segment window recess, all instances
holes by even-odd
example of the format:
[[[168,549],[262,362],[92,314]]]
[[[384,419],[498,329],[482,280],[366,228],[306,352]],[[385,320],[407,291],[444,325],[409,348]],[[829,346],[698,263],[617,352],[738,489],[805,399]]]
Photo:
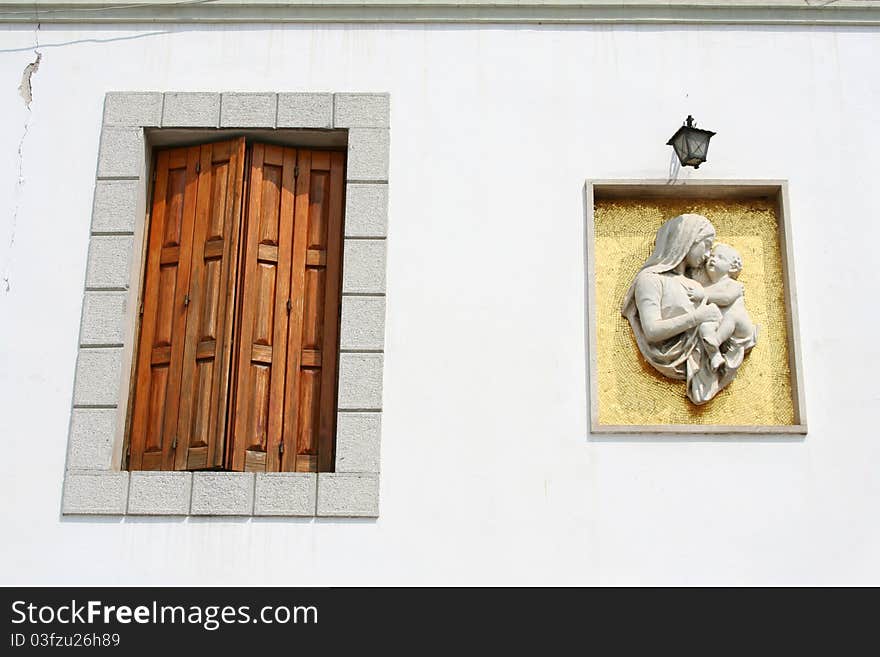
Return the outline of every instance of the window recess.
[[[129,441],[129,470],[145,470],[333,471],[334,457],[345,155],[338,152],[299,149],[259,143],[248,144],[242,139],[156,152]]]

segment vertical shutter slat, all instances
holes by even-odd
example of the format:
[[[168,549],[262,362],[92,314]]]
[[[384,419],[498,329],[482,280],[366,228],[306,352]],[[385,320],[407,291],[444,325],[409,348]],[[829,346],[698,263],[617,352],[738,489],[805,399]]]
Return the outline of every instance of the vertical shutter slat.
[[[257,285],[256,263],[258,248],[259,217],[262,204],[262,173],[265,148],[258,144],[253,147],[249,184],[249,206],[247,212],[243,262],[242,263],[242,310],[240,315],[239,338],[236,379],[236,396],[234,402],[234,431],[231,469],[238,471],[245,470],[246,451],[252,441],[246,434],[246,427],[249,423],[250,417],[251,357],[253,338],[253,309]]]
[[[131,429],[129,439],[130,454],[129,467],[137,471],[144,467],[144,457],[147,450],[148,423],[150,414],[150,400],[153,375],[151,363],[156,322],[155,318],[158,304],[159,285],[157,280],[161,259],[164,228],[170,153],[164,151],[157,156],[152,208],[150,218],[144,292],[142,302],[141,335],[137,358],[135,392]],[[158,440],[161,449],[161,435]]]
[[[263,471],[279,469],[279,448],[283,439],[284,364],[287,354],[288,301],[290,297],[291,236],[294,229],[294,190],[297,150],[288,148],[257,144],[253,148],[245,253],[242,266],[243,288],[235,404],[235,430],[232,463],[233,470]]]
[[[296,433],[296,461],[292,469],[302,472],[317,471],[317,423],[320,398],[320,377],[322,362],[321,343],[325,280],[327,227],[327,210],[329,154],[315,152],[311,160],[311,174],[309,183],[308,248],[304,265],[303,314],[300,372],[296,395],[298,414]]]
[[[192,255],[192,267],[181,390],[181,399],[177,430],[178,440],[174,469],[202,469],[222,465],[222,443],[225,432],[225,403],[228,380],[228,348],[225,357],[223,348],[231,339],[232,302],[236,269],[236,245],[241,212],[240,202],[243,173],[244,139],[203,145],[200,150],[200,170]]]
[[[229,278],[221,313],[225,318],[223,343],[221,353],[221,378],[218,396],[217,422],[220,427],[214,447],[213,463],[218,466],[224,465],[228,446],[228,437],[232,431],[229,419],[229,408],[234,401],[233,381],[235,356],[233,341],[236,329],[235,324],[235,316],[240,275],[239,258],[243,232],[244,203],[246,198],[245,189],[246,140],[242,138],[235,142],[235,159],[237,172],[231,192],[227,192],[227,202],[231,202],[234,213],[225,246],[224,258],[230,268]]]
[[[186,189],[184,198],[183,215],[180,224],[180,238],[178,268],[178,282],[174,296],[173,333],[165,408],[165,435],[173,437],[171,441],[166,440],[163,446],[162,470],[174,470],[175,451],[184,449],[177,434],[177,427],[180,399],[182,364],[186,325],[188,311],[185,301],[189,293],[193,240],[198,184],[197,168],[199,163],[200,147],[187,148],[186,177]]]
[[[285,363],[288,356],[288,347],[286,333],[294,315],[287,311],[288,301],[296,298],[290,287],[291,252],[292,246],[289,236],[294,232],[295,176],[297,161],[297,150],[287,148],[281,153],[282,179],[277,254],[278,261],[275,306],[275,319],[272,358],[272,369],[269,394],[269,429],[267,445],[266,471],[279,471],[281,458],[279,447],[282,442],[282,436],[284,421],[284,409]]]
[[[324,303],[321,386],[317,441],[318,449],[318,471],[333,471],[335,462],[334,443],[336,424],[337,368],[341,295],[341,274],[342,254],[344,175],[344,154],[334,152],[331,156],[330,172],[329,223],[327,233],[327,264],[325,276],[325,299]]]
[[[307,151],[300,151],[298,159],[299,174],[296,181],[295,213],[290,285],[292,305],[287,339],[288,343],[288,356],[286,366],[286,386],[284,404],[284,432],[283,436],[285,451],[280,470],[291,471],[295,470],[297,450],[296,442],[297,426],[300,415],[300,392],[305,275],[305,268],[309,223],[311,166],[311,153]]]

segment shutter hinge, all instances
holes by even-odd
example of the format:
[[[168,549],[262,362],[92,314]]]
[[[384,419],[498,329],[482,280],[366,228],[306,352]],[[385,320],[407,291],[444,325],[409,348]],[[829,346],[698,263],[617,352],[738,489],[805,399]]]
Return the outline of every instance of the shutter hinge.
[[[197,174],[200,173],[201,168],[200,163],[200,161],[197,161],[196,164],[196,172]]]
[[[155,184],[157,177],[157,169],[155,168],[153,169],[152,178],[152,183]]]
[[[298,177],[299,173],[299,169],[298,165],[295,165],[294,170],[294,176],[297,177]]]
[[[171,447],[172,447],[172,450],[176,450],[178,439],[176,435],[175,435],[173,439]]]
[[[144,311],[144,307],[143,302],[141,302],[139,308],[139,316],[141,316],[142,318]]]
[[[188,306],[190,302],[190,298],[188,294],[186,294],[184,298],[183,303],[184,307],[186,307]]]
[[[284,450],[284,445],[282,441],[280,444],[279,442],[279,456],[283,456]]]
[[[288,316],[291,312],[292,308],[292,304],[291,299],[288,299],[286,303],[286,309]]]

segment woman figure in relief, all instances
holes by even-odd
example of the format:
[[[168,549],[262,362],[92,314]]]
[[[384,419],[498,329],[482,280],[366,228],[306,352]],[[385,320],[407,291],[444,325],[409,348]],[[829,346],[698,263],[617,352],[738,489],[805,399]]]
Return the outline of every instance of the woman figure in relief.
[[[654,250],[631,283],[623,302],[622,313],[630,322],[640,351],[644,357],[658,372],[672,379],[687,381],[687,397],[696,404],[702,404],[710,400],[734,378],[740,362],[733,367],[726,364],[713,368],[710,355],[712,347],[704,343],[699,326],[705,323],[716,325],[722,320],[722,313],[716,304],[707,301],[700,280],[706,280],[704,266],[710,254],[716,231],[707,218],[696,214],[683,214],[666,221],[657,232]]]

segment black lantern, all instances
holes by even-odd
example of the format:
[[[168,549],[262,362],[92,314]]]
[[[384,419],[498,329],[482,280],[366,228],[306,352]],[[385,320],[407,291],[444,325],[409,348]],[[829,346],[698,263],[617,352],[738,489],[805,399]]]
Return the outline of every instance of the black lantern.
[[[669,140],[666,144],[673,146],[675,152],[683,166],[693,166],[696,170],[706,159],[710,138],[717,133],[707,130],[699,129],[694,126],[694,119],[689,114],[685,122]]]

